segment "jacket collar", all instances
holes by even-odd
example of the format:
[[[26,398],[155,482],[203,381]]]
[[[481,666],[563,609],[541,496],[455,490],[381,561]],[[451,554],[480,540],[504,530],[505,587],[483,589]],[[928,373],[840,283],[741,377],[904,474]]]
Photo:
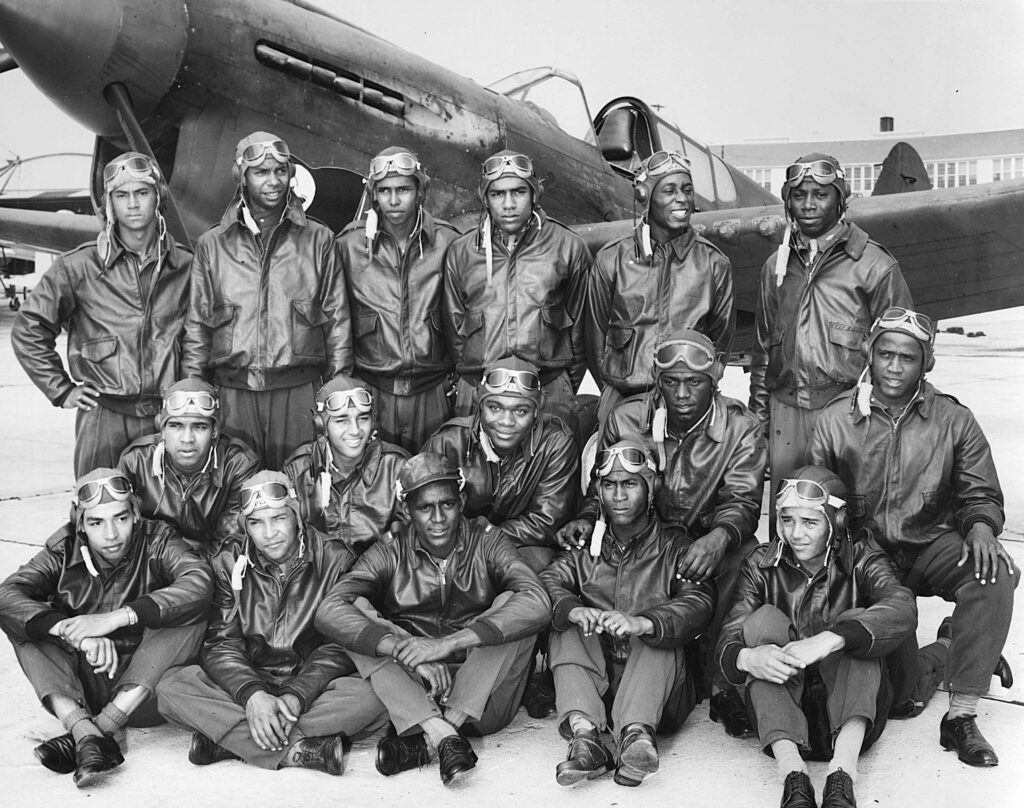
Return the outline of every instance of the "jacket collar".
[[[533,211],[522,232],[522,237],[517,240],[515,250],[520,250],[522,245],[530,243],[544,228],[549,218],[543,208],[535,205]],[[485,209],[484,216],[477,227],[476,243],[478,252],[484,250],[483,238],[484,232],[484,223],[490,214]],[[501,245],[502,249],[507,251],[502,238],[500,229],[494,226],[493,221],[490,226],[492,243]]]
[[[503,457],[499,456],[497,460],[492,460],[491,455],[496,454],[493,449],[490,449],[489,442],[486,447],[483,441],[488,440],[484,434],[478,414],[473,418],[467,449],[467,458],[477,452],[483,455],[488,462],[498,462],[522,454],[527,461],[531,460],[538,450],[542,437],[544,413],[541,409],[537,414],[534,424],[530,432],[522,442],[517,445],[511,454]]]
[[[684,231],[677,236],[670,240],[667,244],[661,243],[674,253],[677,259],[683,259],[691,249],[697,237],[694,227],[691,225]],[[646,224],[646,215],[641,222],[634,230],[633,237],[638,255],[644,255],[641,238],[641,230]]]
[[[641,558],[653,553],[657,553],[662,533],[662,526],[656,512],[651,511],[649,525],[640,533],[635,536],[626,544],[621,552],[624,556],[632,551],[633,558]],[[601,554],[607,561],[614,561],[615,556],[619,554],[619,547],[624,546],[614,535],[614,529],[609,526],[609,530],[611,541],[604,541],[602,545]]]
[[[905,414],[915,409],[921,417],[927,419],[931,416],[937,390],[926,379],[922,378],[915,397],[907,404]],[[855,391],[847,394],[851,396],[851,410],[854,422],[858,424],[864,421],[868,416],[863,415],[857,406]],[[877,409],[883,413],[885,408],[872,397],[871,402],[871,408],[872,412]]]
[[[180,269],[186,254],[170,235],[165,233],[158,246],[159,254],[159,268],[166,266],[173,270]],[[110,249],[106,259],[103,263],[103,271],[107,270],[123,257],[127,250],[115,228]]]
[[[421,542],[416,534],[414,526],[410,523],[405,525],[402,529],[402,539],[407,545],[410,551],[409,555],[410,565],[413,569],[418,568],[428,557],[431,563],[436,563],[435,558]],[[463,553],[467,545],[466,538],[469,527],[468,519],[464,516],[460,516],[454,548],[448,558],[450,560]]]
[[[725,439],[726,433],[727,408],[723,400],[721,392],[716,389],[707,410],[700,420],[686,434],[695,430],[702,430],[708,438],[718,443],[722,443]],[[648,434],[652,433],[654,412],[663,404],[660,392],[656,385],[649,393],[645,405],[642,422]]]
[[[852,540],[847,533],[837,539],[833,538],[825,563],[824,570],[835,564],[848,575],[852,573],[854,562],[854,549]],[[769,544],[767,550],[757,566],[763,569],[778,567],[784,561],[790,567],[805,572],[803,568],[799,566],[790,548],[780,536],[776,536]]]
[[[236,193],[226,209],[218,226],[218,232],[225,233],[234,226],[248,230],[242,218],[242,199],[240,188]],[[308,225],[308,219],[299,202],[294,194],[290,193],[282,216],[282,221],[288,220],[297,226],[304,227]]]

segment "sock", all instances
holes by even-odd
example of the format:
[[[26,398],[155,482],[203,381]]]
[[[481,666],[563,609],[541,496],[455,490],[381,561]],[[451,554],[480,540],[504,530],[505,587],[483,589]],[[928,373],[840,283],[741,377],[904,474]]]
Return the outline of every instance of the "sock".
[[[440,742],[444,739],[458,734],[455,728],[442,718],[434,716],[425,720],[420,725],[431,746],[436,749]]]
[[[112,702],[109,702],[95,718],[95,724],[104,735],[112,736],[126,725],[128,721],[128,715],[121,710]]]
[[[776,760],[779,773],[783,779],[791,772],[807,772],[806,764],[800,754],[798,747],[793,741],[786,739],[781,739],[771,744],[771,748]]]
[[[463,725],[468,720],[469,716],[460,710],[454,709],[448,709],[445,713],[445,721],[453,727],[457,729]]]
[[[584,713],[577,711],[573,711],[568,714],[567,719],[570,728],[574,734],[580,731],[592,730],[596,730],[596,726]]]
[[[833,756],[828,766],[828,773],[830,774],[841,768],[856,782],[858,778],[857,766],[860,752],[868,725],[867,719],[860,717],[854,717],[844,723],[835,739]]]
[[[977,706],[980,699],[978,695],[967,694],[959,692],[953,691],[950,695],[949,709],[947,713],[947,718],[954,718],[967,715],[973,716],[977,714]]]
[[[93,722],[91,714],[86,709],[79,707],[69,713],[61,719],[65,729],[71,733],[76,743],[89,736],[97,736],[102,734]]]

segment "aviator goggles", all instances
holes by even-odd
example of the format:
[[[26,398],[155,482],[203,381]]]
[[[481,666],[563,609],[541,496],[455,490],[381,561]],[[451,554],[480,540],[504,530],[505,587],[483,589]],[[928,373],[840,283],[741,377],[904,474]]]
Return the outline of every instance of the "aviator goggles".
[[[506,154],[489,157],[485,160],[482,166],[482,175],[485,180],[492,181],[506,174],[510,173],[522,179],[527,179],[534,176],[534,167],[530,158],[520,154]]]
[[[213,394],[203,391],[175,391],[166,395],[163,400],[163,408],[168,415],[178,415],[193,414],[210,418],[215,417],[219,404],[218,400]]]
[[[317,402],[316,408],[318,412],[327,411],[331,413],[340,412],[351,406],[360,412],[368,412],[372,408],[373,400],[372,394],[366,388],[355,388],[353,389],[333,392],[322,402]]]
[[[258,483],[241,487],[241,512],[243,516],[248,516],[260,507],[282,508],[290,498],[297,498],[296,492],[282,483],[270,481]]]
[[[535,395],[541,390],[541,383],[538,375],[528,370],[515,370],[500,368],[485,373],[482,384],[486,393],[497,394],[504,392],[514,385],[519,387],[526,395]]]
[[[826,505],[839,509],[845,506],[845,500],[832,495],[821,485],[815,481],[802,479],[783,479],[777,497],[777,507],[800,506],[821,509]]]
[[[597,453],[595,461],[595,466],[598,476],[604,477],[611,472],[617,457],[623,469],[630,473],[637,473],[646,468],[654,472],[657,470],[652,458],[641,448],[629,446],[620,446],[602,450]]]
[[[787,167],[785,175],[785,184],[797,185],[808,175],[815,181],[822,185],[833,184],[837,178],[845,181],[845,174],[841,167],[827,160],[816,160],[808,163],[796,163]]]
[[[98,504],[101,500],[105,489],[115,501],[125,501],[132,495],[133,491],[131,483],[125,476],[118,474],[84,483],[75,491],[75,506],[86,509]]]
[[[401,152],[396,154],[375,157],[371,161],[369,169],[369,178],[375,181],[383,179],[389,174],[397,174],[403,176],[411,176],[421,169],[421,165],[413,154],[406,152]]]
[[[159,179],[159,172],[155,164],[149,158],[142,156],[133,156],[122,160],[115,160],[105,166],[103,170],[103,182],[105,188],[109,188],[122,173],[127,175],[127,181],[135,180],[155,184]]]
[[[691,161],[682,153],[675,151],[658,151],[651,155],[645,162],[637,179],[642,182],[651,177],[660,176],[680,169],[691,174]]]
[[[237,166],[252,167],[261,164],[269,153],[278,163],[287,163],[291,161],[291,154],[288,146],[283,140],[274,140],[255,143],[247,146],[236,161]]]
[[[707,347],[687,340],[673,340],[663,343],[658,349],[654,358],[654,363],[657,368],[662,370],[670,368],[680,363],[695,371],[704,372],[712,368],[716,359],[715,354],[707,349]]]
[[[901,307],[891,307],[882,313],[876,321],[875,328],[894,329],[906,331],[917,339],[926,343],[931,343],[935,335],[934,323],[931,318],[926,315]]]

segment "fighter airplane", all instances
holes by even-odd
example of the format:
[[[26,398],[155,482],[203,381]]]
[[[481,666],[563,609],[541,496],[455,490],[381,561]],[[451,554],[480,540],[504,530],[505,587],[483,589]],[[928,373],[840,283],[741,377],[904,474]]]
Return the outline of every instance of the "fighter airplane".
[[[519,72],[487,88],[406,51],[301,0],[193,0],[171,3],[154,0],[100,0],[71,4],[58,0],[0,0],[0,31],[9,54],[0,55],[0,70],[19,66],[58,106],[97,134],[90,182],[96,198],[102,164],[127,147],[154,154],[169,179],[173,198],[169,219],[179,238],[192,238],[216,220],[234,189],[229,169],[236,140],[255,129],[271,130],[288,141],[307,173],[311,213],[338,230],[359,210],[363,167],[384,144],[401,143],[416,150],[433,180],[428,203],[437,214],[465,228],[476,221],[479,162],[488,154],[505,146],[530,154],[545,185],[543,205],[552,216],[578,229],[593,249],[630,230],[636,213],[630,181],[638,162],[658,148],[683,149],[692,160],[699,208],[693,223],[728,254],[734,266],[739,328],[735,348],[749,346],[759,267],[776,245],[785,220],[779,200],[657,114],[637,96],[612,99],[592,117],[581,85],[572,74],[550,67]],[[1020,272],[1024,263],[1024,180],[938,191],[854,199],[848,214],[898,257],[919,307],[939,318],[1022,304]],[[95,236],[98,227],[93,217],[29,212],[0,212],[0,235],[35,245],[63,249]]]

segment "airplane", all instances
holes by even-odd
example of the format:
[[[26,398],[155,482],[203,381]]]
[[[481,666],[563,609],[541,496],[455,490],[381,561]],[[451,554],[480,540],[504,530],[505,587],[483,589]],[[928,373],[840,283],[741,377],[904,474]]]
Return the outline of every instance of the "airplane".
[[[361,172],[380,147],[398,142],[417,151],[432,180],[428,206],[463,230],[479,217],[476,190],[481,159],[503,147],[529,153],[546,188],[541,202],[550,215],[578,230],[593,250],[631,230],[636,214],[630,177],[641,160],[657,149],[681,149],[691,158],[698,206],[693,225],[724,250],[733,263],[737,314],[736,353],[749,349],[760,267],[778,242],[785,223],[780,200],[662,117],[637,96],[609,100],[592,118],[581,83],[573,74],[549,66],[524,71],[485,87],[406,51],[303,0],[190,0],[186,3],[116,0],[69,4],[59,0],[0,0],[1,70],[19,68],[63,110],[97,134],[90,187],[96,200],[103,164],[128,147],[155,155],[169,180],[172,198],[167,220],[179,239],[193,238],[217,220],[234,189],[230,169],[235,143],[249,132],[266,129],[284,138],[301,161],[300,179],[312,189],[309,212],[338,231],[359,212],[363,189]],[[1022,304],[1024,180],[852,200],[848,215],[897,256],[918,307],[939,319]],[[0,210],[0,235],[61,250],[95,237],[98,227],[93,217]]]

